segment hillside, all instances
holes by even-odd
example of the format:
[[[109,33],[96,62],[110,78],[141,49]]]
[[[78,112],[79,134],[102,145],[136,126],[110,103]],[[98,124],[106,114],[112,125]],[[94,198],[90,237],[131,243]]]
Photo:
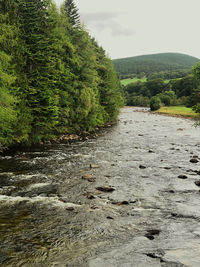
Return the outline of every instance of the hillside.
[[[155,72],[167,71],[188,70],[199,61],[200,61],[200,59],[188,55],[176,53],[160,53],[162,54],[157,54],[147,55],[132,57],[117,59],[113,60],[113,63],[117,72],[121,75],[135,74],[139,74],[143,73],[147,74]]]

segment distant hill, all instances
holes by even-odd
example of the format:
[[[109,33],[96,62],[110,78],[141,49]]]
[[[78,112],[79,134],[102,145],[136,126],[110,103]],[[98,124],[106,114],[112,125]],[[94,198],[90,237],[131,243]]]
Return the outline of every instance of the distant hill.
[[[146,55],[141,56],[131,57],[118,59],[114,59],[113,61],[116,71],[121,75],[137,74],[136,75],[143,73],[147,74],[157,72],[166,71],[189,70],[190,70],[193,65],[200,61],[200,59],[188,55],[177,53],[162,53],[158,54]]]

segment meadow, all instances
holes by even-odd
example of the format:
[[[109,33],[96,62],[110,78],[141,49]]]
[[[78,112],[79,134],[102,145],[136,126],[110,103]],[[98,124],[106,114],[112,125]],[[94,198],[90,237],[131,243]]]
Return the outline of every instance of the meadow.
[[[125,79],[121,80],[121,84],[125,86],[128,84],[139,81],[144,82],[148,81],[147,80],[146,77],[144,77],[140,79],[138,78],[129,79],[131,78],[127,79]]]
[[[187,117],[198,118],[199,116],[200,115],[196,113],[191,109],[193,108],[189,108],[184,106],[172,106],[166,107],[168,106],[164,106],[162,107],[158,110],[155,112],[158,113],[165,114],[175,116],[180,116]]]

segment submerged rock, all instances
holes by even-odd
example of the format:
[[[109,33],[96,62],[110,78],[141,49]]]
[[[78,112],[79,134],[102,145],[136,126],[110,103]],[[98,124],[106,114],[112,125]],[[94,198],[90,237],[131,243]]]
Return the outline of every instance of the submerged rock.
[[[103,192],[112,192],[116,190],[112,187],[96,187],[97,190]]]
[[[113,217],[109,216],[108,216],[106,218],[111,220],[115,219]]]
[[[118,205],[129,205],[129,202],[127,201],[112,201],[111,204]]]
[[[88,193],[87,195],[87,199],[91,199],[89,200],[95,199],[95,196],[91,195],[93,194]]]

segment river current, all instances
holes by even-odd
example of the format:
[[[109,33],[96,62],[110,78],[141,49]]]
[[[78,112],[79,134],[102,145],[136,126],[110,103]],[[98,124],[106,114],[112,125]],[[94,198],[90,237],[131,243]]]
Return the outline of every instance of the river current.
[[[55,144],[17,152],[0,158],[0,266],[53,267],[150,267],[164,266],[175,267],[183,266],[200,267],[200,129],[193,126],[194,121],[186,119],[157,115],[138,108],[122,108],[117,124],[104,130],[98,137],[69,144]]]

